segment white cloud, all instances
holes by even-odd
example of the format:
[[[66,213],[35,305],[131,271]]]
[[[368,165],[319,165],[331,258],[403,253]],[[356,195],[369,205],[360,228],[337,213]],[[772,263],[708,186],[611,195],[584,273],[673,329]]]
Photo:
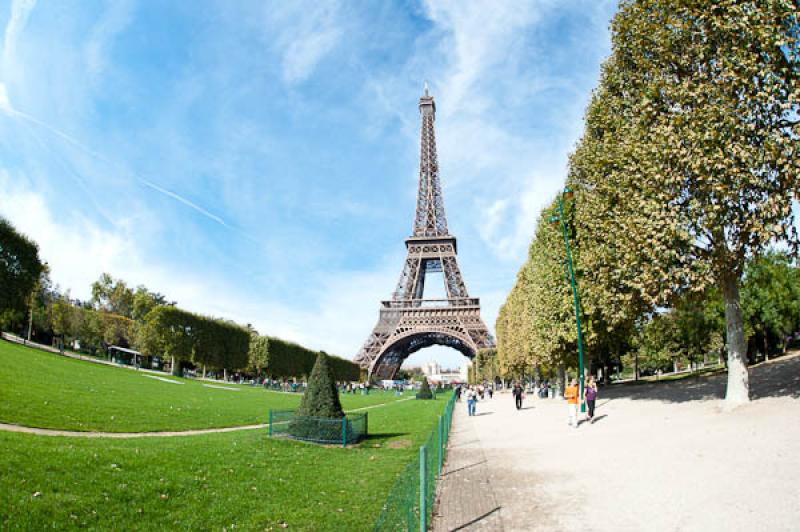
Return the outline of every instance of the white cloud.
[[[116,0],[109,3],[109,7],[91,31],[85,47],[85,61],[89,72],[95,75],[101,74],[107,68],[109,49],[114,38],[127,27],[133,16],[133,4],[131,0]]]
[[[295,3],[272,4],[268,7],[266,35],[270,45],[276,48],[281,57],[282,75],[284,82],[290,85],[302,82],[309,78],[319,63],[337,47],[344,33],[339,17],[340,5],[335,2],[303,2]]]
[[[8,95],[6,87],[4,83],[0,82],[0,110],[10,114],[13,110]]]
[[[36,4],[36,0],[13,0],[11,7],[11,14],[5,32],[3,54],[3,72],[9,69],[14,59],[18,37],[24,29],[30,14]]]

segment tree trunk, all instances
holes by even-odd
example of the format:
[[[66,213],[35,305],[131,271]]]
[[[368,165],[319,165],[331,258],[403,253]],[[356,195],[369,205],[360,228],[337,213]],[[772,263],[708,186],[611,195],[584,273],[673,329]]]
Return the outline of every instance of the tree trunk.
[[[738,282],[737,276],[726,272],[722,279],[722,289],[725,307],[726,337],[728,348],[727,364],[728,368],[728,377],[726,394],[725,398],[726,404],[730,407],[749,402],[749,377],[746,359],[746,343],[744,335],[743,322]]]
[[[206,366],[207,365],[203,364],[203,368],[202,377],[204,380],[206,377]]]
[[[171,358],[171,374],[174,376],[180,376],[179,366],[180,366],[178,362],[173,355]]]
[[[226,382],[227,382],[227,369],[224,368],[223,371],[223,381]]]
[[[634,354],[634,380],[638,382],[639,376],[638,353],[638,352],[639,351],[635,351]]]
[[[562,363],[558,365],[557,383],[556,390],[556,397],[563,397],[565,386],[565,382],[566,374],[565,365]]]
[[[541,369],[538,363],[534,365],[534,385],[537,389],[541,387]]]

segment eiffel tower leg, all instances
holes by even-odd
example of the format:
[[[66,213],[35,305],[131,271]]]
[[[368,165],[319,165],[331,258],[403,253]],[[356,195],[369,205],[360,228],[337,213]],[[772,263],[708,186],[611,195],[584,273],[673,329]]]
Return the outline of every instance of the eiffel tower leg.
[[[421,268],[420,260],[415,257],[407,256],[404,267],[397,285],[395,292],[395,299],[411,299],[417,297],[419,280]],[[424,279],[424,275],[421,277]]]
[[[442,258],[442,266],[449,296],[451,298],[460,298],[469,297],[459,268],[455,256],[446,256]]]

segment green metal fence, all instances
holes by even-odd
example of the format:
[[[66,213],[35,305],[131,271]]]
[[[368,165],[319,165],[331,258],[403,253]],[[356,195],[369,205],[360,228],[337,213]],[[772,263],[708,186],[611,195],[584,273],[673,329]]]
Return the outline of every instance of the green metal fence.
[[[283,436],[295,439],[320,443],[329,443],[345,445],[355,443],[367,435],[368,427],[368,418],[367,413],[348,414],[343,418],[337,419],[303,416],[296,416],[295,411],[285,410],[269,410],[269,437],[278,437]]]
[[[416,455],[403,471],[390,492],[374,528],[375,532],[390,531],[426,531],[430,523],[435,495],[436,481],[441,476],[451,425],[456,396],[452,394],[447,403],[443,415],[439,416],[438,423]]]

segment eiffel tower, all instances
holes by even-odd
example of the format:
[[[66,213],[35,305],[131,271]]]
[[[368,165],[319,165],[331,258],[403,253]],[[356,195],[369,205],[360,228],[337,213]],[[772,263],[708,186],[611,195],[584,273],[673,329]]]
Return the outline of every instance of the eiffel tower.
[[[434,127],[436,105],[426,86],[419,103],[421,118],[421,142],[418,197],[412,236],[406,239],[407,255],[403,269],[392,299],[381,302],[378,322],[354,360],[372,376],[382,379],[393,379],[406,357],[418,350],[435,344],[453,347],[469,358],[474,358],[479,348],[493,347],[494,341],[480,315],[479,299],[469,296],[456,259],[457,249],[455,236],[449,235],[440,181]],[[424,299],[426,274],[442,271],[447,299]]]

